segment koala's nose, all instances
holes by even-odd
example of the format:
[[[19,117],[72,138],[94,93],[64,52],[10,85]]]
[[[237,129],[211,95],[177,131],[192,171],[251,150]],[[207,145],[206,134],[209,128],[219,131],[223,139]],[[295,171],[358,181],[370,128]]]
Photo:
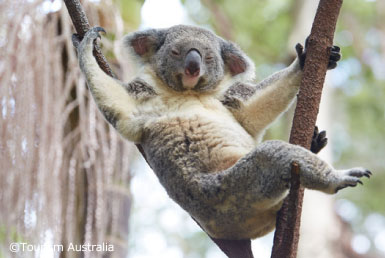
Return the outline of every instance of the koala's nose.
[[[187,54],[185,58],[184,68],[185,70],[185,74],[190,76],[194,77],[198,76],[200,72],[201,60],[201,56],[199,52],[195,49],[191,49]]]

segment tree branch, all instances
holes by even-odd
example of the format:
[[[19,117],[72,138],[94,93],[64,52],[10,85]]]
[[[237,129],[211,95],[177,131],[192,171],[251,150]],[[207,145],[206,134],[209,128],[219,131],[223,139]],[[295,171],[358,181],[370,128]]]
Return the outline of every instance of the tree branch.
[[[316,15],[308,41],[307,49],[307,53],[301,85],[297,101],[290,138],[290,143],[300,145],[309,149],[319,109],[319,105],[321,97],[322,89],[325,78],[337,20],[342,3],[342,0],[320,0]],[[274,238],[274,243],[271,257],[274,258],[296,257],[299,238],[299,231],[304,189],[300,186],[299,177],[292,173],[292,182],[290,192],[277,216],[276,230]]]
[[[210,237],[217,246],[230,258],[252,258],[254,257],[252,252],[251,245],[251,241],[250,239],[244,240],[232,240],[218,239],[212,238]]]

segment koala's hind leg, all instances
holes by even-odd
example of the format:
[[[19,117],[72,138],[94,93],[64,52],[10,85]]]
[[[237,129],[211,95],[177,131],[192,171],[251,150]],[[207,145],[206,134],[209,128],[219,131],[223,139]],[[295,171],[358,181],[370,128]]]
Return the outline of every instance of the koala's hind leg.
[[[304,148],[281,141],[274,140],[264,142],[256,147],[256,149],[238,161],[235,165],[228,169],[219,173],[211,174],[200,174],[199,184],[201,193],[204,194],[205,199],[210,199],[209,196],[220,198],[221,200],[232,199],[235,203],[240,202],[245,198],[251,198],[247,202],[256,204],[261,203],[263,207],[276,204],[284,198],[290,186],[291,172],[291,166],[292,162],[296,162],[300,168],[300,177],[301,183],[304,187],[321,191],[332,194],[343,188],[350,186],[355,186],[362,183],[359,178],[364,176],[369,177],[371,172],[363,168],[355,168],[344,170],[336,170],[329,165],[314,154]]]

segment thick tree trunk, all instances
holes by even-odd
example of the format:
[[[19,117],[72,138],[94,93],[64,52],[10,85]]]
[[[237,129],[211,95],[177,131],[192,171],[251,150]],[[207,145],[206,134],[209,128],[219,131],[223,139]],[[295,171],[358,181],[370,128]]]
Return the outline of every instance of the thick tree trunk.
[[[316,15],[308,41],[307,50],[307,56],[304,69],[304,72],[298,97],[290,138],[290,143],[297,144],[309,149],[318,112],[322,89],[325,77],[336,24],[340,9],[342,4],[342,0],[321,0],[318,7]],[[299,231],[304,189],[299,185],[299,176],[293,173],[292,183],[289,195],[285,201],[282,208],[278,213],[276,229],[272,254],[272,258],[296,257],[299,237]]]

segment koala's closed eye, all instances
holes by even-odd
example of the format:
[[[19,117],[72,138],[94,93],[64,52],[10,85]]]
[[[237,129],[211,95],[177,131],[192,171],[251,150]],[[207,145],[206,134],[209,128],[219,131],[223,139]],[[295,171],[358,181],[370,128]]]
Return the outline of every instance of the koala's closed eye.
[[[177,57],[181,56],[180,55],[180,50],[178,48],[174,47],[171,49],[171,54]]]
[[[209,63],[213,61],[214,59],[214,57],[212,53],[208,53],[210,54],[206,54],[205,59],[206,62]]]

